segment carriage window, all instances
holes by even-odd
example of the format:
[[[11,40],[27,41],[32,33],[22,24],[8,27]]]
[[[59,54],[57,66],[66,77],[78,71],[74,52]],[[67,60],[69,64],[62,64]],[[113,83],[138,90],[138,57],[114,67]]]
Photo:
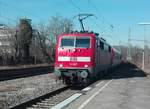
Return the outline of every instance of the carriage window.
[[[74,47],[74,38],[62,38],[61,41],[61,47]]]
[[[88,48],[90,47],[90,38],[76,38],[76,40],[75,47],[79,47]]]

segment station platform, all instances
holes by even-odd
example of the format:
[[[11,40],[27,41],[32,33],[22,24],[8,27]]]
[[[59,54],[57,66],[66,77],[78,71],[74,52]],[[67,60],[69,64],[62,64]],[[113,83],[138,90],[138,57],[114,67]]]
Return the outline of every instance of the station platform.
[[[136,77],[134,78],[126,78],[120,79],[104,80],[99,82],[92,86],[88,88],[85,88],[88,90],[84,93],[83,91],[82,94],[82,95],[67,106],[63,109],[149,109],[150,99],[150,78],[144,77]]]

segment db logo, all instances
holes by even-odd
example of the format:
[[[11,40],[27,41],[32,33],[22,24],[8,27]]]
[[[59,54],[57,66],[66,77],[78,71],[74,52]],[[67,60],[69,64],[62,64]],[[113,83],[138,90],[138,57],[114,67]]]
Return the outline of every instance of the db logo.
[[[70,61],[77,61],[77,57],[72,57],[71,56]]]

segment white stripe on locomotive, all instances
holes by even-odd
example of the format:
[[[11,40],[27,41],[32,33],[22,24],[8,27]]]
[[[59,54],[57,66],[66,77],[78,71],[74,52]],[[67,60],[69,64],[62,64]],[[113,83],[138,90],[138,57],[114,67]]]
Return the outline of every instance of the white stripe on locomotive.
[[[91,60],[91,58],[89,57],[75,57],[78,59],[75,61],[80,62],[90,62]],[[58,60],[59,61],[71,61],[71,58],[73,57],[60,57],[59,55]]]

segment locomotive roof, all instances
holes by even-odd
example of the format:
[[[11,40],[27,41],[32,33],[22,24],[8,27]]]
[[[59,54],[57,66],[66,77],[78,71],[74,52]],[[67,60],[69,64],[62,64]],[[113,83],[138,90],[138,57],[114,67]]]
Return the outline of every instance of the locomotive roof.
[[[97,38],[104,43],[110,46],[111,48],[111,45],[107,43],[107,42],[104,38],[96,36],[96,38]]]
[[[90,31],[72,31],[68,33],[63,33],[60,35],[68,35],[72,34],[81,35],[79,34],[85,35],[92,34],[98,36],[100,34],[96,33],[95,33],[92,31],[88,32]]]

